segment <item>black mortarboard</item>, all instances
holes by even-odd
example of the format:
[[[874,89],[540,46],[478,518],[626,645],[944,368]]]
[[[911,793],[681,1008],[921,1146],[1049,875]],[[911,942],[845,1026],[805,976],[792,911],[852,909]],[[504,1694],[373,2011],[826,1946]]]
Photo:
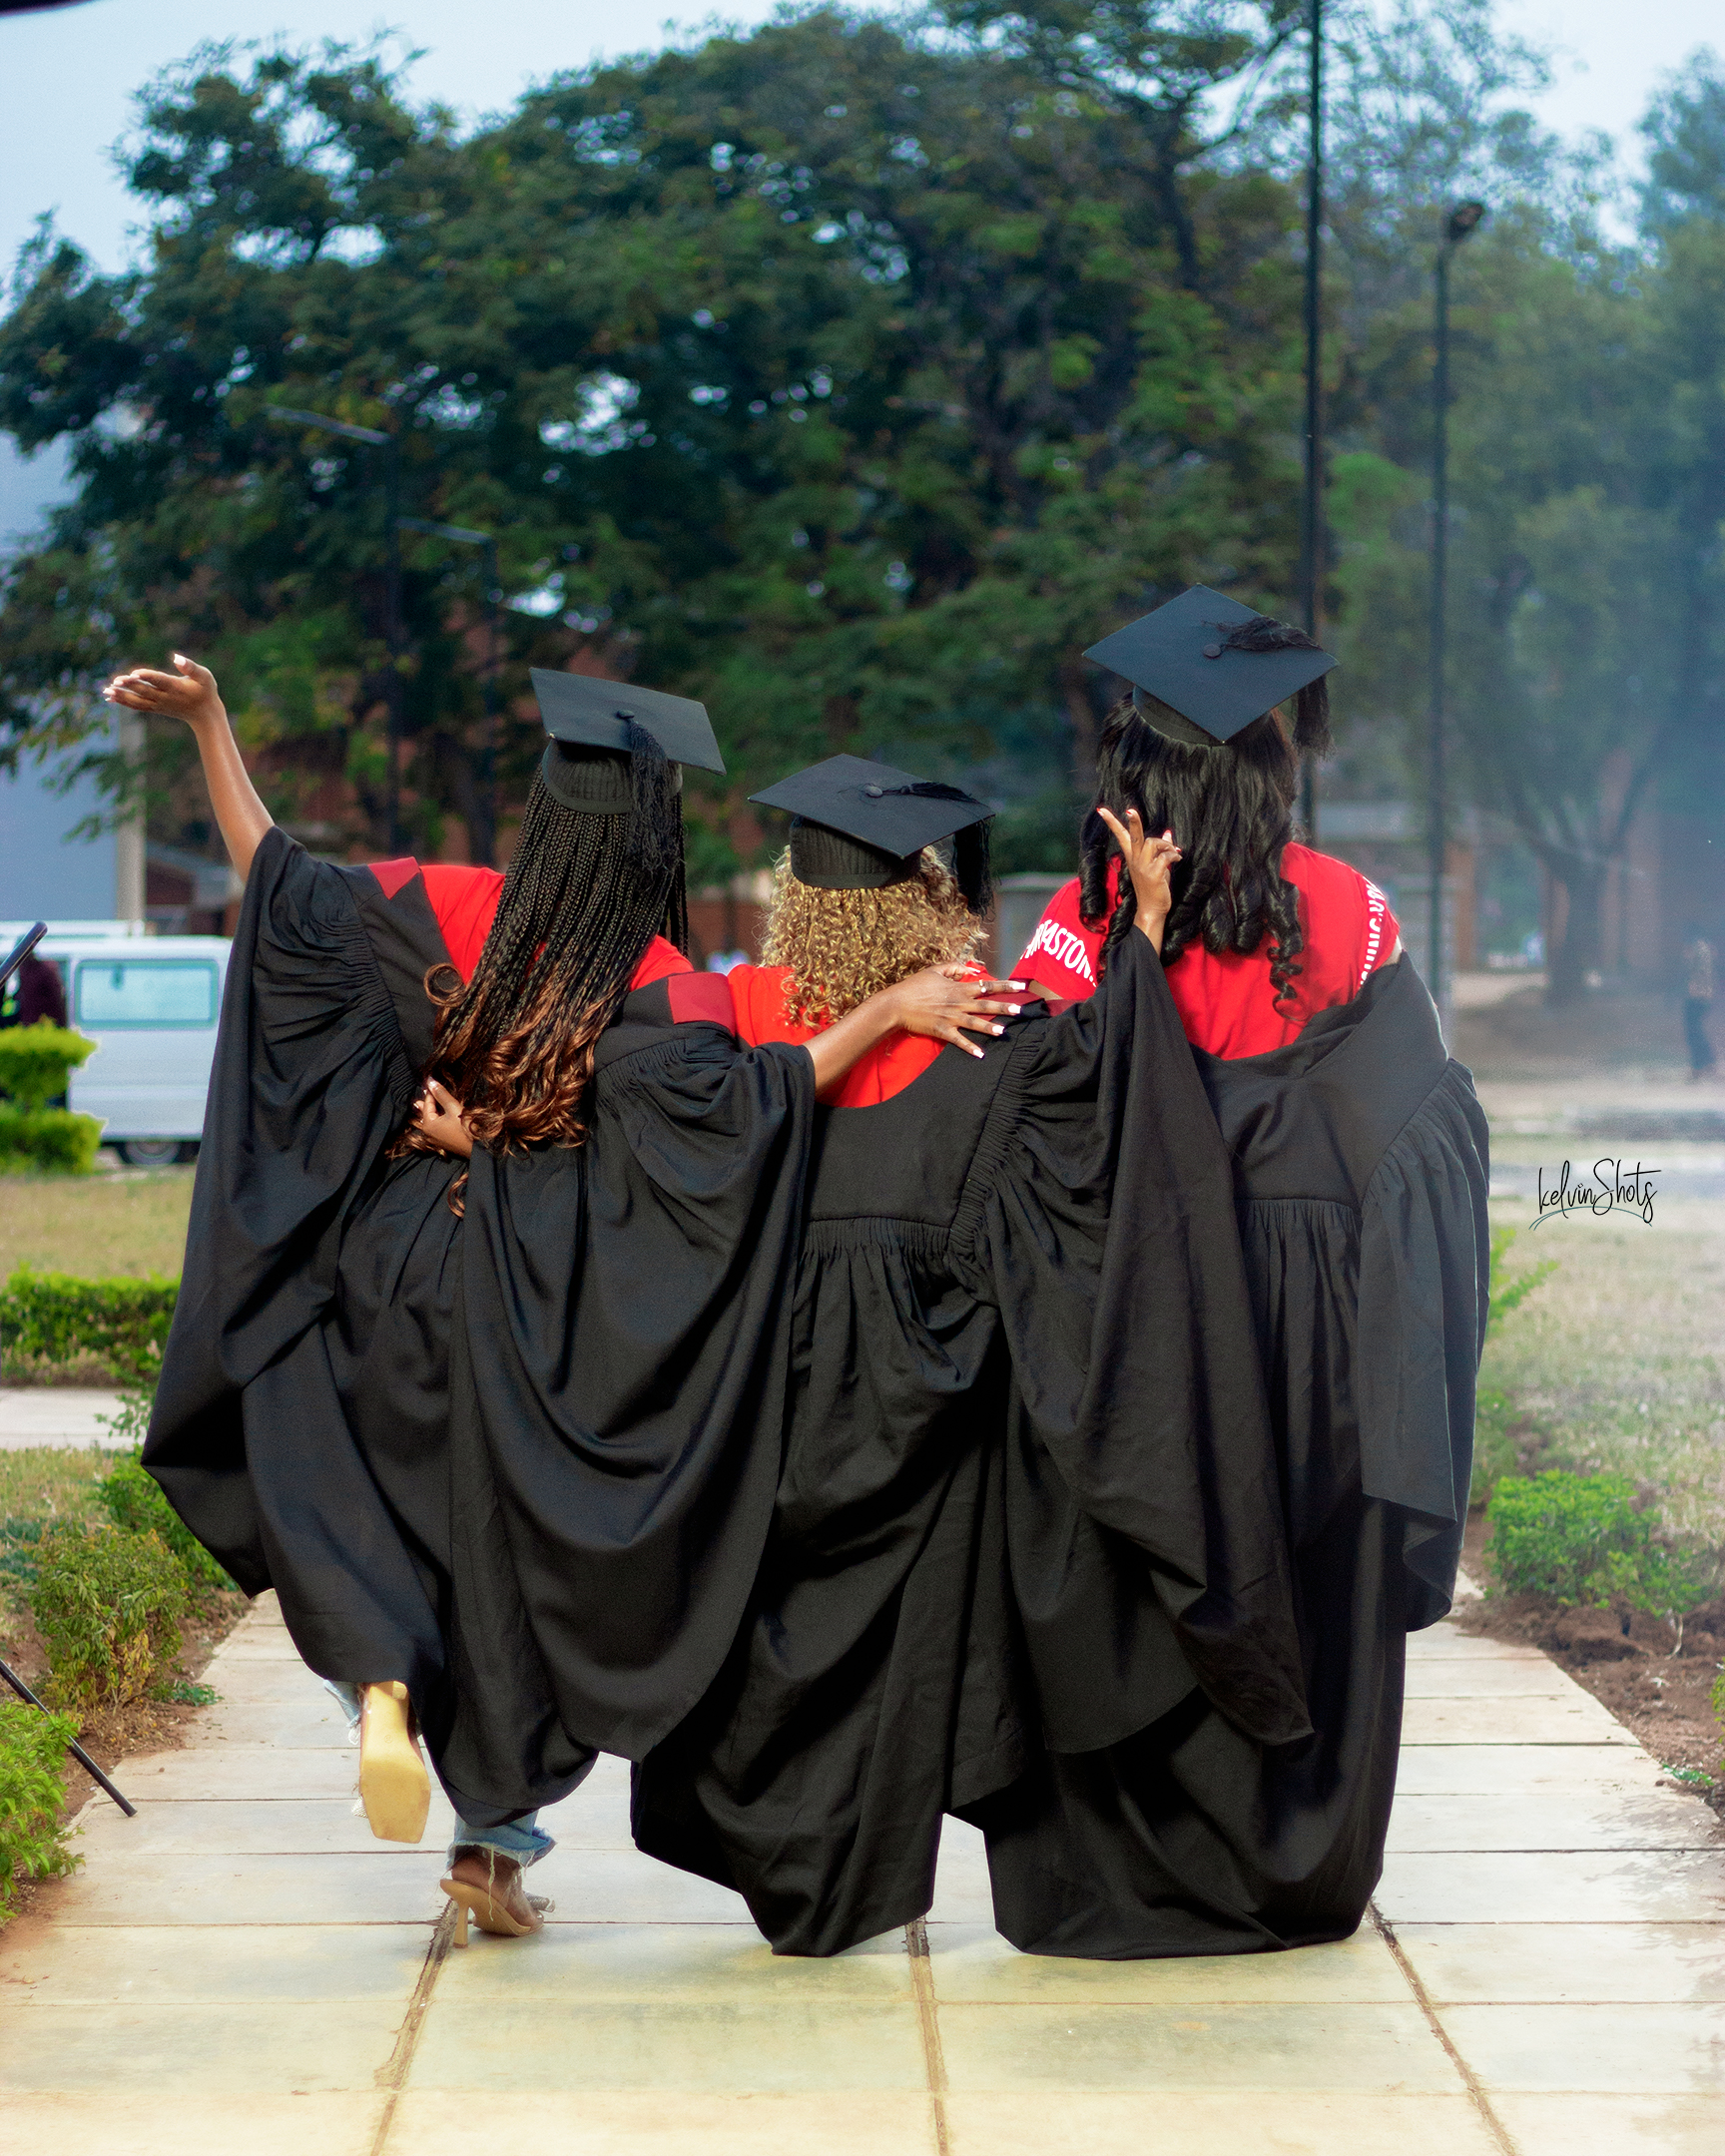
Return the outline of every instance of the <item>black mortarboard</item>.
[[[986,825],[994,810],[958,788],[919,780],[890,766],[841,754],[750,797],[753,802],[792,812],[791,859],[793,875],[814,887],[843,890],[884,887],[916,874],[921,849],[951,836],[955,842],[955,873],[970,911],[981,914],[989,902]]]
[[[627,764],[631,724],[651,736],[669,762],[724,774],[725,766],[703,703],[593,676],[530,669],[530,679],[550,741],[540,768],[548,790],[568,808],[588,812],[618,812],[631,807]]]
[[[1145,694],[1139,704],[1149,722],[1174,739],[1200,745],[1222,744],[1282,703],[1316,683],[1339,662],[1302,635],[1207,588],[1197,586],[1089,648],[1083,655],[1124,678]],[[1165,723],[1168,713],[1185,722],[1192,732]]]

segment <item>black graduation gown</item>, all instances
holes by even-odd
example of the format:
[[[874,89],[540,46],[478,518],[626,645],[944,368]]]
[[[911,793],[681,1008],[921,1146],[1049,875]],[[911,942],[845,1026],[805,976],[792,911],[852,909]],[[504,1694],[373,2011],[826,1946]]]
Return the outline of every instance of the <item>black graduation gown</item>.
[[[984,1810],[998,1926],[1018,1945],[1040,1952],[1117,1957],[1247,1951],[1345,1937],[1357,1926],[1380,1875],[1398,1761],[1406,1635],[1447,1612],[1468,1499],[1475,1377],[1487,1309],[1487,1131],[1466,1071],[1445,1056],[1431,1000],[1408,959],[1379,973],[1353,1004],[1317,1015],[1289,1048],[1236,1062],[1194,1053],[1232,1164],[1259,1352],[1267,1376],[1296,1580],[1312,1736],[1260,1752],[1196,1696],[1119,1745],[1043,1753],[1013,1788]]]
[[[466,1347],[463,1250],[474,1238],[446,1203],[459,1164],[434,1155],[386,1156],[408,1116],[432,1041],[425,972],[448,957],[422,882],[318,861],[276,828],[256,854],[231,960],[182,1284],[144,1458],[185,1521],[250,1593],[275,1586],[296,1648],[319,1675],[351,1681],[405,1680],[450,1798],[473,1824],[492,1824],[568,1793],[611,1731],[598,1716],[557,1716],[545,1670],[528,1649],[502,1508],[491,1483]],[[813,1111],[813,1072],[803,1052],[757,1053],[729,1088],[737,1051],[713,1018],[724,984],[691,975],[679,1024],[666,981],[632,993],[604,1050],[614,1074],[594,1089],[597,1126],[626,1089],[658,1155],[650,1166],[607,1140],[597,1183],[582,1150],[546,1149],[567,1200],[554,1218],[517,1220],[517,1263],[536,1266],[575,1332],[603,1451],[597,1472],[566,1475],[565,1498],[578,1514],[620,1469],[629,1493],[595,1531],[610,1547],[604,1630],[587,1651],[646,1701],[668,1690],[667,1725],[718,1663],[734,1629],[771,1504],[737,1463],[755,1427],[721,1390],[699,1448],[667,1446],[654,1419],[660,1348],[610,1293],[615,1280],[647,1274],[679,1305],[681,1368],[747,1370],[768,1390],[786,1360],[786,1324],[751,1288],[790,1261]],[[699,1517],[731,1568],[667,1606],[665,1516]],[[709,1190],[699,1248],[663,1188],[682,1177]],[[468,1206],[483,1220],[496,1166],[475,1154]],[[748,1150],[760,1182],[740,1190],[731,1171],[734,1148]]]
[[[1043,1671],[1067,1742],[1102,1743],[1127,1734],[1201,1686],[1249,1753],[1307,1729],[1276,1479],[1225,1154],[1155,954],[1134,937],[1102,995],[1061,1017],[1024,1017],[979,1060],[948,1049],[904,1092],[872,1108],[822,1111],[797,1288],[792,1394],[774,1523],[749,1625],[709,1695],[636,1775],[635,1839],[647,1853],[739,1888],[777,1951],[826,1955],[927,1910],[942,1812],[975,1807],[1017,1780],[1047,1737],[1033,1703]],[[1006,1545],[1021,1533],[1033,1590],[1014,1584]],[[1082,1662],[1067,1653],[1074,1631],[1103,1651]]]

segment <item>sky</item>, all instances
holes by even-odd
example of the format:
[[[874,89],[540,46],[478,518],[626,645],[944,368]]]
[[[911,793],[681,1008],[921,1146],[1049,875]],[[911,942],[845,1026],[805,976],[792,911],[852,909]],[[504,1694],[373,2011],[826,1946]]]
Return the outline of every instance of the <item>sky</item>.
[[[120,268],[137,215],[108,154],[128,128],[133,94],[154,74],[208,40],[360,38],[373,28],[395,29],[424,54],[411,71],[412,89],[474,117],[507,107],[531,81],[590,60],[655,49],[714,20],[707,8],[657,0],[607,0],[603,9],[568,5],[568,0],[403,0],[375,12],[338,0],[89,0],[87,4],[34,15],[0,17],[0,78],[8,87],[6,126],[0,130],[0,272],[6,273],[44,211],[104,268]],[[1539,119],[1568,136],[1599,128],[1618,138],[1631,165],[1635,160],[1634,125],[1658,81],[1705,42],[1725,49],[1725,16],[1715,0],[1499,0],[1501,25],[1554,49],[1557,80],[1535,107]],[[26,465],[0,435],[0,541],[24,528],[59,487],[59,459],[48,454]],[[774,0],[730,0],[719,12],[725,22],[754,25],[771,18]]]

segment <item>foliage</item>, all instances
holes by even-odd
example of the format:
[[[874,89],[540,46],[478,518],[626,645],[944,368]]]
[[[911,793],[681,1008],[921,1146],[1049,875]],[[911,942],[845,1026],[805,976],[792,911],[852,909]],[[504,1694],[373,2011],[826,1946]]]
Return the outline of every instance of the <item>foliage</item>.
[[[69,1741],[77,1735],[76,1718],[65,1714],[43,1715],[21,1702],[0,1701],[0,1924],[4,1924],[21,1883],[66,1875],[81,1861],[67,1849],[60,1827],[63,1798],[61,1771]]]
[[[1718,1724],[1722,1750],[1720,1762],[1721,1775],[1725,1775],[1725,1667],[1722,1667],[1710,1690],[1710,1706]]]
[[[0,1340],[8,1364],[55,1365],[91,1355],[133,1382],[152,1380],[160,1364],[178,1294],[178,1283],[157,1278],[90,1281],[20,1266],[0,1288]]]
[[[89,1711],[124,1706],[145,1697],[169,1672],[180,1647],[179,1621],[187,1602],[186,1575],[179,1560],[155,1533],[129,1533],[115,1526],[56,1521],[45,1529],[38,1544],[36,1581],[30,1606],[51,1662],[45,1696],[53,1703]]]
[[[1074,88],[1044,37],[924,33],[832,9],[640,61],[553,78],[493,126],[458,141],[445,114],[415,111],[374,56],[206,53],[150,90],[129,178],[156,226],[148,269],[105,278],[69,243],[42,240],[0,334],[0,419],[27,446],[69,438],[80,499],[10,572],[4,719],[31,744],[94,736],[88,683],[114,661],[179,644],[215,663],[280,813],[342,839],[381,839],[384,550],[378,457],[266,416],[275,403],[385,427],[398,442],[406,510],[498,532],[506,612],[504,786],[524,788],[537,731],[523,697],[528,664],[597,666],[714,699],[734,783],[691,793],[691,811],[732,858],[762,850],[742,797],[793,760],[916,740],[920,761],[983,765],[1009,797],[1071,786],[1094,733],[1102,684],[1074,655],[1104,621],[1194,577],[1286,606],[1293,574],[1299,281],[1289,269],[1297,198],[1262,167],[1216,164],[1199,123],[1207,95],[1252,84],[1287,34],[1284,8],[1233,6],[1227,35],[1198,5],[1152,10],[1162,40],[1138,90],[1093,69]],[[480,558],[419,537],[407,546],[409,816],[422,845],[450,814],[483,824],[474,777],[484,644],[475,619]],[[184,740],[154,729],[155,782],[171,791]]]
[[[1491,1230],[1488,1266],[1488,1306],[1486,1337],[1490,1337],[1514,1310],[1547,1278],[1557,1270],[1557,1260],[1547,1260],[1511,1277],[1507,1276],[1504,1262],[1509,1248],[1516,1239],[1516,1230],[1499,1225]]]
[[[85,1176],[91,1171],[100,1140],[101,1125],[95,1118],[59,1108],[21,1108],[0,1101],[0,1173],[28,1171]]]
[[[98,1044],[78,1033],[43,1020],[30,1026],[0,1028],[0,1093],[27,1110],[39,1110],[67,1090],[70,1072],[83,1064]]]
[[[1486,1554],[1503,1593],[1537,1593],[1567,1604],[1606,1604],[1615,1599],[1675,1622],[1711,1594],[1717,1569],[1714,1563],[1675,1551],[1657,1539],[1655,1514],[1638,1507],[1630,1478],[1616,1474],[1581,1475],[1553,1468],[1530,1478],[1506,1476],[1498,1481],[1486,1512],[1492,1535]]]
[[[181,1521],[158,1483],[141,1464],[138,1453],[122,1459],[96,1486],[97,1499],[117,1527],[133,1534],[153,1534],[179,1559],[192,1591],[204,1593],[234,1589],[235,1582]]]

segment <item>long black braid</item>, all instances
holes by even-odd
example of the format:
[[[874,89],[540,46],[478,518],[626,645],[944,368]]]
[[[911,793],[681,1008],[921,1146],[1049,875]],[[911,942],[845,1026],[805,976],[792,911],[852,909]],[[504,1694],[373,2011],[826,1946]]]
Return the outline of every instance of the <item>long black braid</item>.
[[[1299,692],[1292,742],[1273,710],[1214,748],[1185,744],[1159,732],[1128,695],[1107,714],[1098,754],[1098,802],[1122,820],[1135,807],[1150,833],[1172,829],[1183,853],[1172,874],[1172,905],[1164,928],[1162,959],[1166,967],[1196,940],[1213,954],[1256,952],[1267,934],[1272,937],[1271,978],[1276,1002],[1289,995],[1304,942],[1296,889],[1279,874],[1299,782],[1298,749],[1320,754],[1330,746],[1327,687],[1322,677]],[[1112,905],[1108,889],[1109,865],[1118,848],[1094,808],[1086,814],[1080,836],[1080,913],[1089,927],[1108,920],[1099,965],[1132,928],[1136,898],[1124,873]],[[1235,629],[1224,641],[1226,648],[1251,652],[1317,648],[1303,632],[1262,616]]]
[[[442,992],[430,1071],[454,1094],[475,1137],[495,1152],[545,1140],[580,1142],[580,1110],[598,1035],[613,1017],[654,934],[663,931],[682,949],[688,941],[679,774],[647,733],[632,727],[630,766],[632,809],[612,814],[579,812],[556,801],[536,774],[493,923],[469,983]]]

